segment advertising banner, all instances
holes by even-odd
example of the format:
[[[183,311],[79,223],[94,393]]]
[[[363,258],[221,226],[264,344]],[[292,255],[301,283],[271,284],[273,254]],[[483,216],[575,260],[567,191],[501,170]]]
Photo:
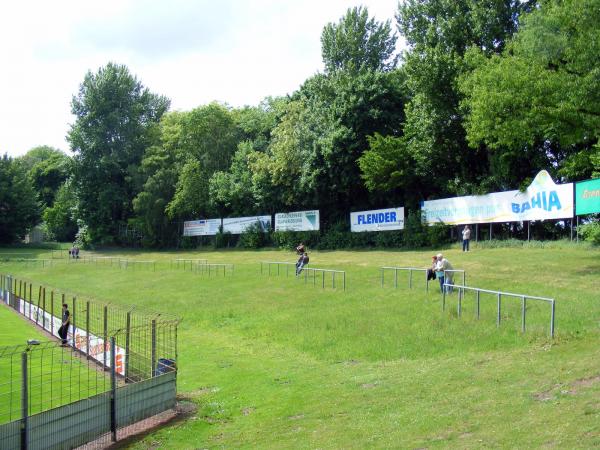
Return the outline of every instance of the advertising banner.
[[[314,210],[310,211],[306,211],[286,213],[277,213],[275,216],[275,231],[315,231],[319,230],[320,224],[319,210]]]
[[[218,231],[221,224],[221,219],[204,219],[206,220],[185,221],[184,224],[183,236],[195,236],[216,235]]]
[[[268,232],[271,227],[271,215],[266,215],[264,216],[243,217],[235,218],[223,218],[223,232],[228,232],[232,234],[240,234],[244,233],[247,228],[257,223],[263,232]]]
[[[554,183],[547,171],[543,170],[537,174],[531,185],[523,192],[516,190],[477,196],[469,196],[427,201],[423,203],[422,210],[426,223],[431,224],[442,222],[451,225],[482,223],[507,222],[572,218],[573,214],[573,183],[558,185]]]
[[[600,213],[600,178],[575,183],[575,201],[576,215],[580,215],[596,213]]]
[[[392,208],[358,212],[354,212],[350,214],[351,231],[354,232],[379,231],[396,230],[400,230],[404,228],[404,207],[399,207],[397,208]]]

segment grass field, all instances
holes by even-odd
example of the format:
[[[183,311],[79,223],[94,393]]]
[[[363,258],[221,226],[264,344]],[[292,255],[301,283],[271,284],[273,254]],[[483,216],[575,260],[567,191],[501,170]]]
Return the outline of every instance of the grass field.
[[[142,268],[123,270],[104,264],[66,264],[63,260],[45,268],[19,263],[2,263],[0,270],[92,297],[173,313],[183,318],[179,331],[179,393],[198,404],[198,412],[191,418],[147,435],[135,448],[515,448],[588,448],[600,446],[600,250],[558,243],[550,248],[521,248],[475,249],[466,255],[455,248],[444,252],[457,269],[465,269],[470,286],[556,298],[556,338],[548,338],[549,307],[545,304],[528,303],[528,332],[521,334],[521,301],[505,299],[502,305],[502,324],[496,328],[496,297],[482,297],[481,319],[475,320],[473,297],[465,299],[462,318],[456,315],[456,294],[449,297],[446,312],[442,312],[440,291],[433,282],[427,294],[421,284],[407,290],[407,279],[400,277],[397,291],[392,282],[381,288],[379,267],[384,265],[427,267],[431,252],[359,251],[311,252],[312,266],[347,270],[347,290],[320,287],[293,277],[260,275],[260,260],[295,261],[293,253],[277,251],[165,252],[123,252],[123,257],[158,261],[156,272]],[[207,258],[210,263],[235,263],[234,276],[200,275],[170,268],[171,258]],[[50,257],[48,251],[39,250],[39,257]]]

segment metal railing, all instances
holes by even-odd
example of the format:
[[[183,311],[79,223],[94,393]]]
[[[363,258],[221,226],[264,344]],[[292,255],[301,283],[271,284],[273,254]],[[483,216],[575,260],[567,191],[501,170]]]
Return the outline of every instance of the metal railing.
[[[322,288],[325,289],[325,278],[326,274],[331,274],[332,284],[332,288],[336,288],[336,274],[341,274],[342,276],[343,290],[346,291],[346,272],[339,270],[324,269],[314,268],[307,268],[306,266],[301,270],[304,272],[304,276],[305,284],[307,283],[309,276],[309,272],[312,272],[313,276],[313,285],[317,285],[316,284],[317,273],[321,273],[321,280]]]
[[[289,276],[290,266],[295,267],[297,263],[290,262],[270,261],[260,261],[260,270],[261,276],[265,271],[264,266],[268,266],[268,275],[271,276],[272,272],[272,266],[276,266],[276,274],[279,276],[282,271],[281,266],[285,267],[286,276]],[[310,264],[306,264],[302,267],[308,268]],[[295,270],[293,272],[295,275]],[[273,271],[274,273],[274,268]]]
[[[523,334],[526,330],[526,324],[527,302],[529,300],[540,301],[550,303],[551,307],[550,324],[550,336],[554,338],[555,326],[555,299],[543,297],[520,294],[469,287],[463,285],[445,284],[444,287],[451,287],[458,290],[457,314],[460,317],[462,313],[462,303],[465,291],[474,291],[476,294],[476,315],[478,320],[480,317],[480,293],[486,293],[495,295],[497,300],[497,310],[496,323],[499,328],[501,321],[502,296],[521,298],[521,327]],[[442,309],[445,310],[446,298],[446,289],[444,289],[442,295]]]
[[[119,259],[119,267],[122,269],[127,269],[130,267],[134,269],[137,267],[142,267],[149,268],[151,267],[153,271],[156,271],[156,261],[152,260],[146,260],[148,261],[141,260],[123,259]]]
[[[29,266],[29,264],[36,265],[40,264],[42,268],[53,265],[52,264],[52,260],[50,259],[44,259],[24,258],[2,258],[1,260],[5,262],[18,263],[23,263],[27,266]]]
[[[204,264],[208,263],[208,259],[197,259],[181,258],[176,259],[171,259],[171,268],[179,269],[181,264],[185,271],[187,266],[189,262],[190,271],[192,271],[195,265]]]
[[[381,275],[381,286],[384,287],[385,281],[385,271],[394,271],[394,287],[397,288],[398,286],[398,272],[408,272],[409,275],[408,280],[408,287],[412,289],[413,272],[424,272],[425,278],[426,289],[428,292],[428,287],[429,281],[427,278],[427,273],[428,269],[417,268],[411,267],[398,267],[387,266],[383,267],[380,267]]]
[[[234,264],[222,263],[207,263],[205,264],[197,264],[195,267],[195,272],[202,275],[206,274],[210,277],[212,273],[213,274],[217,275],[222,271],[224,277],[227,273],[228,268],[231,276],[234,272]]]

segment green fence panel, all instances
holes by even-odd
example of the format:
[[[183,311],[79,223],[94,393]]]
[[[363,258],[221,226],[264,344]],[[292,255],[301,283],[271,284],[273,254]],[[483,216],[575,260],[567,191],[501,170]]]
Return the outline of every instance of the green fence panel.
[[[56,408],[29,417],[29,441],[28,449],[32,450],[53,449],[70,449],[85,444],[110,431],[110,393],[106,392],[80,401]]]
[[[144,419],[174,407],[176,400],[176,372],[170,372],[147,380],[125,386],[117,389],[116,398],[117,426],[120,428]]]
[[[6,423],[0,425],[0,447],[4,450],[20,450],[21,446],[21,421],[17,420],[12,422]]]

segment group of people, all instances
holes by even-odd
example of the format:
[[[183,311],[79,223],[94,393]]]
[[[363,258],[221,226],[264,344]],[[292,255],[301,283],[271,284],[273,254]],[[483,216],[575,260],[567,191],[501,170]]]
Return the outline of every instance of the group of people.
[[[432,263],[430,267],[427,272],[427,281],[432,280],[437,278],[440,284],[441,293],[444,291],[444,285],[447,283],[452,285],[453,279],[452,272],[451,272],[454,268],[447,258],[445,258],[441,252],[439,254],[432,256]],[[448,292],[452,292],[452,288],[447,286]]]
[[[74,259],[78,259],[79,257],[79,249],[76,245],[72,245],[74,246],[69,250],[69,256]]]

